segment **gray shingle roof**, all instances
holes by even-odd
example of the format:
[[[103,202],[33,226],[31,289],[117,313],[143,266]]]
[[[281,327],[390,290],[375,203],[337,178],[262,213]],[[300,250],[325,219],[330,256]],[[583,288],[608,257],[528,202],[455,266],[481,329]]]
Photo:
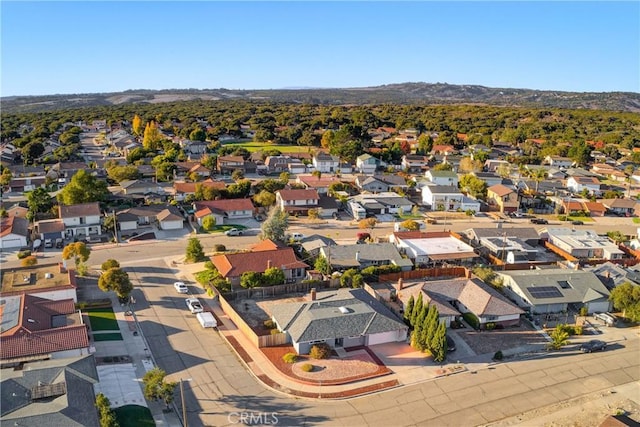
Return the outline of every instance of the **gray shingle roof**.
[[[330,251],[330,255],[331,265],[335,268],[359,267],[364,264],[366,266],[373,262],[381,262],[385,261],[400,266],[413,266],[410,260],[402,257],[393,244],[389,243],[376,243],[374,244],[365,244],[343,245],[331,246]],[[328,253],[323,249],[325,257],[329,258]],[[360,261],[356,261],[356,253],[358,253],[358,257]]]
[[[294,342],[306,342],[367,335],[408,329],[406,325],[398,320],[389,310],[362,289],[339,289],[341,290],[318,294],[317,300],[303,303],[289,303],[273,306],[273,317],[281,328],[289,333]]]

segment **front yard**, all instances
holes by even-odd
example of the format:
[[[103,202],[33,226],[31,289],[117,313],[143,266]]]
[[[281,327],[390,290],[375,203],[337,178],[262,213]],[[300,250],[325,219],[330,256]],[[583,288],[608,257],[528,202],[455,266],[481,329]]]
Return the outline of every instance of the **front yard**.
[[[487,330],[477,331],[471,328],[463,329],[457,329],[456,332],[469,346],[477,355],[484,354],[493,354],[498,351],[502,351],[518,347],[538,344],[543,345],[547,342],[540,332],[534,328],[526,321],[522,320],[519,326],[502,329]]]
[[[90,324],[92,331],[118,331],[119,329],[118,324],[115,318],[115,314],[111,308],[94,308],[90,309],[85,310],[89,317]]]

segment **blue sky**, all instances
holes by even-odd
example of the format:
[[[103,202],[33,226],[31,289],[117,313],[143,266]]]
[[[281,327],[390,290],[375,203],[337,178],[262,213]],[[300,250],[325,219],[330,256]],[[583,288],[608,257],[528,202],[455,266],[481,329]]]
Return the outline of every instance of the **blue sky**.
[[[261,89],[293,87],[358,87],[407,82],[474,84],[497,87],[576,91],[640,91],[640,2],[352,2],[112,2],[1,2],[1,96],[104,92],[138,89],[196,88]]]

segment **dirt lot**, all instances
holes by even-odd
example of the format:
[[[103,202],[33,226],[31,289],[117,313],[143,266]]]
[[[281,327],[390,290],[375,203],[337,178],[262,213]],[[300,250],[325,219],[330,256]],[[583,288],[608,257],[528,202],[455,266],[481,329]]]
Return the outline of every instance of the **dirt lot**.
[[[285,298],[254,300],[256,299],[244,299],[230,302],[238,314],[241,315],[247,324],[252,327],[255,332],[260,335],[269,335],[269,330],[264,327],[264,321],[265,321],[271,318],[271,307],[277,304],[292,302],[305,302],[305,294],[301,294]]]
[[[477,354],[495,353],[499,350],[513,349],[511,348],[536,344],[544,344],[546,341],[541,334],[527,323],[523,321],[520,326],[488,331],[476,331],[469,328],[456,330],[456,332],[471,348]]]

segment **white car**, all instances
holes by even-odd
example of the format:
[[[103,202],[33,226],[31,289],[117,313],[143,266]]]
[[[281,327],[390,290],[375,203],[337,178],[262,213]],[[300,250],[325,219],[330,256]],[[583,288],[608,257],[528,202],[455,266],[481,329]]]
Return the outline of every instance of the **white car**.
[[[174,285],[174,287],[178,293],[188,293],[189,291],[187,285],[183,282],[175,282]]]
[[[187,298],[185,301],[187,306],[191,312],[192,314],[201,313],[204,311],[203,307],[197,298]]]
[[[224,233],[228,236],[242,236],[243,234],[242,230],[240,230],[236,228],[233,228],[228,230]]]

